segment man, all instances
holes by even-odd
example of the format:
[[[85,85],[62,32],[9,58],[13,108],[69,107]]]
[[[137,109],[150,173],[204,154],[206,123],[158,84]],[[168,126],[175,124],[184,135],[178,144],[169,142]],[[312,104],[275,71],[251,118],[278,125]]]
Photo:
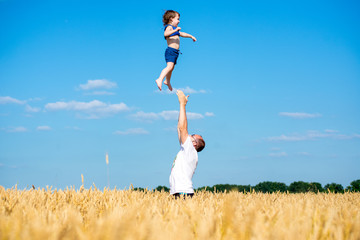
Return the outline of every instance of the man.
[[[178,90],[176,94],[177,94],[180,106],[180,108],[177,131],[178,129],[178,136],[181,148],[176,157],[173,163],[171,173],[169,178],[170,186],[170,194],[175,196],[177,198],[180,196],[188,196],[192,197],[194,194],[192,183],[192,177],[194,173],[197,166],[198,158],[198,152],[202,151],[205,146],[205,142],[201,136],[194,134],[189,136],[187,127],[186,106],[189,96],[185,96],[182,91]]]

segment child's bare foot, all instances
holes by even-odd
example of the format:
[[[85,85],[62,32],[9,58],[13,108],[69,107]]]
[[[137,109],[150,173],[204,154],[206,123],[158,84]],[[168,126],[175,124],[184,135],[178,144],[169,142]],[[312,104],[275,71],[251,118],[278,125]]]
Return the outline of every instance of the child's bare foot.
[[[168,83],[165,79],[164,84],[168,86],[169,90],[172,91],[172,87],[170,83],[169,81]]]
[[[162,83],[161,79],[159,79],[155,80],[155,81],[160,91],[162,90]]]

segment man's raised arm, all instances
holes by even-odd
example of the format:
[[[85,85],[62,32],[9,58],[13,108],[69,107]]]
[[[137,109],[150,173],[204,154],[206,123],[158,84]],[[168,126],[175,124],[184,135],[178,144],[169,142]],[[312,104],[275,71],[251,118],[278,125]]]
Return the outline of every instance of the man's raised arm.
[[[178,128],[177,126],[179,141],[182,145],[183,144],[188,136],[187,122],[186,111],[186,106],[188,99],[189,96],[185,96],[183,92],[180,90],[179,90],[175,93],[177,94],[180,106],[179,116],[178,123]]]

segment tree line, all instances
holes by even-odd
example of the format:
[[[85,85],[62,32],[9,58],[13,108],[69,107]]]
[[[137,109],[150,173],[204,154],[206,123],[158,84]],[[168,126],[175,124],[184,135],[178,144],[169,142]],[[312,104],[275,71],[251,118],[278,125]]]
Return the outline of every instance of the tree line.
[[[298,181],[291,183],[288,187],[285,183],[277,182],[273,182],[269,181],[261,182],[254,186],[248,185],[221,184],[218,184],[211,187],[210,186],[206,186],[195,189],[197,191],[223,192],[235,191],[242,192],[257,192],[268,193],[279,192],[300,193],[313,192],[315,193],[322,192],[343,193],[348,191],[353,192],[360,192],[360,179],[351,182],[350,185],[345,188],[340,184],[335,183],[331,183],[327,184],[323,187],[320,183],[316,182],[308,182]],[[169,188],[165,186],[159,186],[153,190],[169,192]],[[140,188],[134,188],[134,190],[138,190],[142,191],[146,189]]]

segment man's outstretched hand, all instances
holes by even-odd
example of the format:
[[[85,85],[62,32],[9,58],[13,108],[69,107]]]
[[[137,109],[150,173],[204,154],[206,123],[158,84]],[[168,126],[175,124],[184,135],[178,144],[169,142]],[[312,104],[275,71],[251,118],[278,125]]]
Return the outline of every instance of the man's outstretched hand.
[[[186,95],[180,90],[177,90],[176,94],[177,94],[180,105],[186,105],[188,100],[189,94],[188,96],[184,96]]]

